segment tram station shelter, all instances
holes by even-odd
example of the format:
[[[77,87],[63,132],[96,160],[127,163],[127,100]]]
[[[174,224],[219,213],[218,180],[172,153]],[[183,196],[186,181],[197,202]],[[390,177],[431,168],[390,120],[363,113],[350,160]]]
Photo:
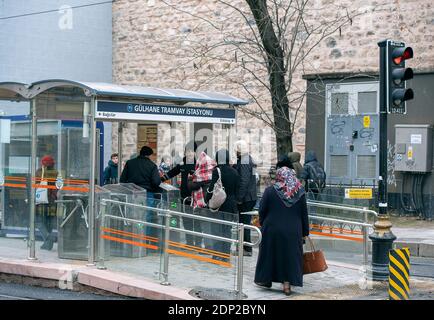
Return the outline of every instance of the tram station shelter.
[[[246,105],[246,101],[225,94],[214,92],[198,92],[176,89],[166,89],[99,83],[93,83],[51,79],[28,84],[8,82],[0,83],[0,102],[6,102],[6,106],[27,102],[30,106],[19,116],[0,115],[0,236],[0,240],[19,230],[28,240],[28,259],[35,259],[40,238],[36,216],[38,208],[37,190],[47,189],[48,199],[52,193],[80,193],[86,196],[86,205],[81,201],[74,210],[82,213],[81,218],[86,220],[85,228],[78,232],[85,233],[86,243],[85,248],[88,261],[91,265],[96,261],[96,218],[98,214],[98,193],[104,193],[104,189],[100,187],[100,173],[104,170],[101,154],[101,136],[104,130],[104,123],[113,122],[121,123],[119,127],[121,132],[122,123],[169,123],[185,122],[210,125],[223,124],[230,130],[236,122],[236,113],[235,106]],[[52,162],[56,175],[41,177],[41,161],[44,157]],[[58,230],[65,223],[64,216],[54,220],[58,222],[51,228]],[[120,149],[122,145],[121,133],[117,142]],[[231,146],[231,136],[229,132],[227,146]],[[48,211],[46,215],[59,215],[58,211],[53,213]],[[117,150],[121,158],[122,152]]]

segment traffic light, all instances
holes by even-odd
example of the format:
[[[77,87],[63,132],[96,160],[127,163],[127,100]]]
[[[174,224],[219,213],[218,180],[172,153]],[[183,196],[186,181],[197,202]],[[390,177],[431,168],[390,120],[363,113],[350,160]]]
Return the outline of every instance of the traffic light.
[[[393,113],[406,114],[406,101],[414,98],[414,94],[412,89],[406,87],[406,80],[413,79],[413,70],[410,68],[405,68],[405,61],[409,59],[413,58],[413,51],[411,47],[405,47],[405,43],[387,40],[386,51],[386,61],[385,66],[388,70],[385,70],[386,80],[386,102],[388,113]]]

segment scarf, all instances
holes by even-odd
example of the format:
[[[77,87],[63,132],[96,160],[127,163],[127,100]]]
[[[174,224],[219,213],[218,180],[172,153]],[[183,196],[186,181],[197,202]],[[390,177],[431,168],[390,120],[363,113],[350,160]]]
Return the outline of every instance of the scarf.
[[[285,205],[288,208],[295,204],[305,193],[304,187],[302,185],[300,181],[296,178],[294,170],[287,167],[282,167],[277,171],[276,176],[276,181],[273,186],[277,192],[279,197]]]
[[[201,152],[195,166],[195,171],[193,174],[192,182],[204,182],[212,180],[212,171],[217,165],[215,161],[208,156],[205,152]],[[192,192],[193,203],[193,207],[198,207],[202,208],[206,206],[204,194],[202,187],[197,190]]]

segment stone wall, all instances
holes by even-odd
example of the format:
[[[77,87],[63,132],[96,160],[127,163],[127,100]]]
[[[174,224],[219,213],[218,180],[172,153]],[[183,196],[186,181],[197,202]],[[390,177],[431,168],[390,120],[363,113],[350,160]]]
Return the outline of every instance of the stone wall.
[[[252,63],[248,65],[254,71],[250,73],[240,67],[241,56],[248,62],[247,55],[228,46],[218,46],[217,44],[237,38],[252,39],[251,27],[256,29],[245,0],[229,1],[233,7],[229,7],[216,0],[163,1],[153,0],[119,0],[113,3],[113,81],[117,83],[199,90],[215,90],[249,100],[248,109],[260,111],[259,104],[268,112],[261,113],[270,115],[270,95],[260,81],[267,83],[266,67]],[[302,34],[297,36],[299,46],[305,40],[308,45],[303,53],[313,46],[301,65],[295,69],[292,80],[290,100],[305,92],[305,80],[301,79],[304,74],[339,73],[343,72],[362,73],[378,70],[378,51],[377,42],[387,38],[403,41],[414,48],[415,58],[408,64],[419,71],[434,69],[433,41],[434,31],[434,8],[431,0],[409,0],[405,1],[373,0],[337,1],[329,0],[313,0],[308,3],[305,19],[307,26],[320,26],[334,19],[347,24],[329,29],[330,33],[315,47],[318,36],[307,37]],[[304,154],[305,130],[305,110],[304,99],[295,99],[292,105],[292,117],[298,110],[293,139],[294,149]],[[240,111],[238,115],[237,129],[245,128],[253,130],[266,127],[264,122]],[[201,55],[215,45],[213,58]],[[268,144],[275,154],[275,143],[273,138]],[[247,13],[247,20],[243,19],[237,10]],[[133,143],[134,134],[128,144]]]

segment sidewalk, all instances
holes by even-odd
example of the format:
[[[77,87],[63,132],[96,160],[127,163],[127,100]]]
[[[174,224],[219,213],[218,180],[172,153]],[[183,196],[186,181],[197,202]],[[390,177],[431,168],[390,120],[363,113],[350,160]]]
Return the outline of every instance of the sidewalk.
[[[58,259],[56,251],[46,252],[37,252],[39,260],[31,261],[21,258],[26,256],[27,250],[25,243],[21,240],[11,239],[1,239],[0,244],[0,279],[11,277],[27,279],[39,279],[39,285],[49,285],[70,290],[94,289],[132,297],[136,297],[154,300],[193,299],[198,299],[198,295],[190,294],[193,289],[197,292],[202,292],[202,298],[223,299],[230,299],[236,284],[236,257],[231,258],[234,267],[228,268],[178,256],[170,256],[169,280],[172,285],[163,287],[154,272],[159,270],[160,258],[157,254],[139,259],[113,258],[107,262],[108,270],[99,270],[95,267],[86,266],[86,261],[75,261]],[[268,290],[257,287],[253,284],[254,274],[258,250],[255,248],[253,257],[244,257],[244,273],[243,292],[249,300],[320,299],[334,300],[339,299],[387,299],[387,284],[370,284],[364,277],[359,265],[349,264],[337,261],[328,260],[329,268],[325,272],[304,276],[304,287],[293,287],[293,294],[287,298],[281,291],[281,284],[273,284],[273,288]],[[411,297],[419,299],[434,299],[434,279],[411,278]]]

